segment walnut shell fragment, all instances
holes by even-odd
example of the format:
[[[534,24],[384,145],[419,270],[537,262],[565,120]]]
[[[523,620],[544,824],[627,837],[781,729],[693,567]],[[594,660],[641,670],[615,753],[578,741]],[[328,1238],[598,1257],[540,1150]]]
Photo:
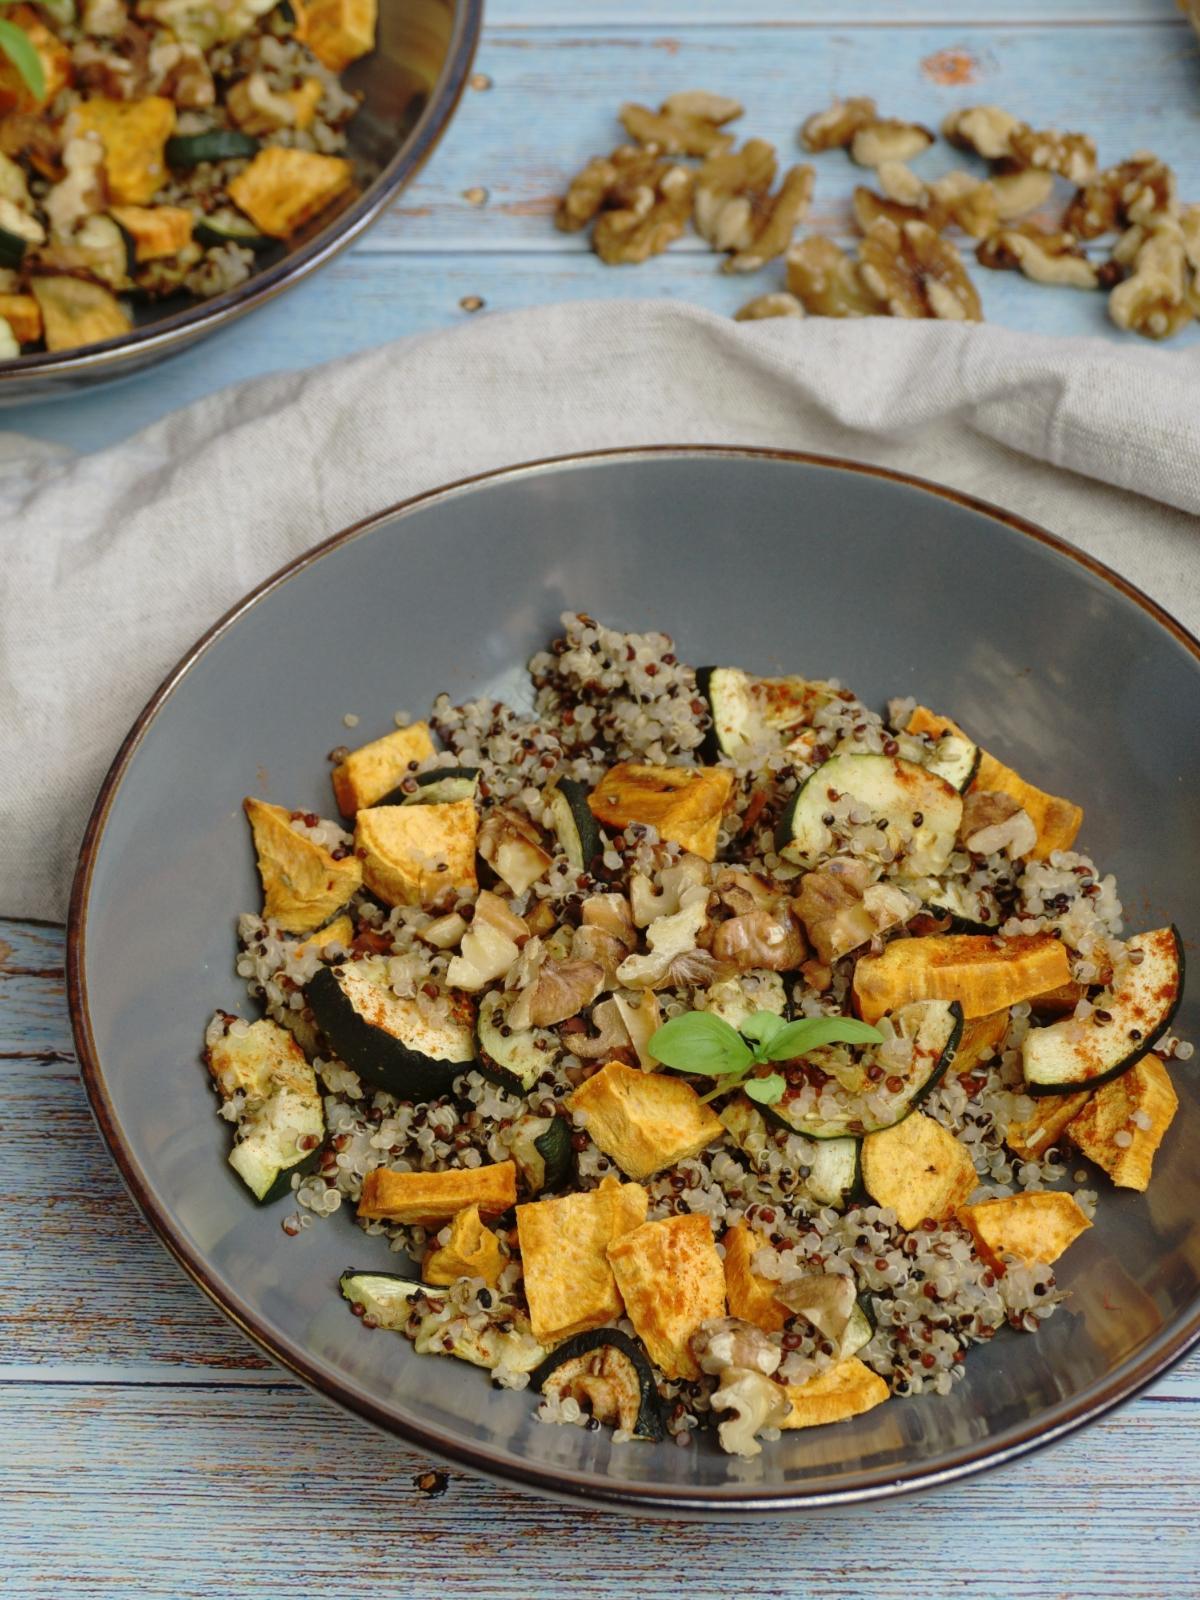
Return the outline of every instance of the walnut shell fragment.
[[[881,314],[881,307],[860,279],[857,263],[830,238],[814,234],[793,245],[786,255],[787,288],[802,304],[807,312],[818,316],[857,317]]]
[[[804,306],[796,296],[785,291],[766,293],[756,297],[745,304],[734,314],[734,320],[743,321],[765,320],[781,317],[803,317],[805,313]]]
[[[983,321],[982,309],[978,294],[967,274],[957,249],[926,223],[910,220],[899,226],[884,217],[872,224],[861,244],[859,270],[864,286],[882,302],[891,316]]]
[[[808,117],[800,129],[800,142],[809,151],[815,153],[849,146],[856,132],[861,128],[877,120],[876,102],[867,96],[845,100],[835,99],[829,108]]]

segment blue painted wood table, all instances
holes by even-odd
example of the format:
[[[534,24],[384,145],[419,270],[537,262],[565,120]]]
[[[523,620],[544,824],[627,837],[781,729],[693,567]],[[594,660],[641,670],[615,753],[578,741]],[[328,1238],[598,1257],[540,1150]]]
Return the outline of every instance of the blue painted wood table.
[[[7,1444],[0,1456],[0,1593],[24,1600],[85,1596],[371,1596],[648,1596],[670,1587],[699,1600],[747,1596],[912,1597],[1193,1597],[1200,1593],[1195,1508],[1200,1491],[1200,1356],[1088,1432],[1012,1468],[921,1499],[795,1523],[709,1529],[639,1525],[543,1504],[455,1473],[443,1498],[429,1499],[414,1482],[428,1463],[334,1411],[269,1367],[179,1274],[126,1199],[92,1125],[75,1069],[64,997],[61,929],[0,921],[0,1398]],[[166,366],[106,392],[0,421],[83,450],[113,442],[194,397],[249,375],[321,361],[401,334],[452,325],[479,299],[488,311],[571,297],[667,294],[728,311],[778,274],[731,282],[694,240],[641,269],[609,270],[549,225],[555,195],[584,158],[615,143],[614,107],[699,84],[741,98],[746,128],[790,150],[799,120],[835,93],[872,93],[887,112],[933,123],[953,104],[993,100],[1039,123],[1095,132],[1104,163],[1150,147],[1177,167],[1185,199],[1200,199],[1200,61],[1189,29],[1166,0],[835,0],[775,0],[755,6],[731,0],[493,0],[471,90],[427,172],[367,239],[302,288]],[[1017,327],[1121,336],[1106,321],[1101,297],[979,272],[988,318]],[[839,155],[822,159],[814,222],[848,234],[849,164]]]

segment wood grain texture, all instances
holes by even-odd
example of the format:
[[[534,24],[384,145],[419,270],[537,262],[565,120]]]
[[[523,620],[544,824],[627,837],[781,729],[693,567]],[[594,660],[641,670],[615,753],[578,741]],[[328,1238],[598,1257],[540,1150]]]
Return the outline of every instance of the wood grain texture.
[[[1192,1593],[1193,1523],[1200,1478],[1190,1407],[1135,1404],[1100,1427],[1005,1470],[932,1495],[788,1523],[769,1521],[710,1530],[623,1519],[528,1500],[454,1472],[443,1497],[430,1499],[412,1481],[429,1463],[340,1416],[306,1392],[277,1387],[188,1389],[57,1388],[23,1384],[0,1387],[0,1407],[10,1420],[36,1414],[6,1494],[5,1591],[22,1600],[62,1600],[66,1597],[234,1595],[241,1600],[274,1600],[289,1593],[343,1600],[470,1595],[491,1600],[557,1600],[564,1594],[645,1599],[672,1590],[696,1600],[791,1600],[817,1593],[835,1600],[910,1600],[913,1595],[1014,1600],[1153,1600]]]
[[[813,0],[781,0],[750,15],[732,0],[698,10],[689,0],[593,0],[569,12],[547,0],[493,0],[476,68],[491,87],[469,90],[447,135],[421,178],[353,250],[309,282],[163,367],[91,396],[0,415],[0,424],[87,450],[113,443],[186,401],[258,373],[313,364],[404,335],[451,325],[465,315],[459,301],[477,295],[491,312],[558,300],[659,295],[684,299],[724,314],[779,281],[778,266],[735,280],[718,273],[716,260],[692,237],[644,268],[609,269],[591,257],[583,238],[565,238],[551,226],[553,203],[572,170],[619,138],[615,109],[625,98],[656,102],[675,88],[700,84],[738,95],[748,107],[743,126],[792,155],[799,121],[835,93],[873,93],[886,112],[934,123],[953,105],[994,100],[1037,122],[1092,131],[1106,163],[1148,146],[1176,165],[1185,197],[1200,196],[1200,163],[1193,131],[1200,92],[1200,49],[1170,0],[1046,0],[1007,0],[966,8],[941,0],[851,0],[835,12]],[[1107,321],[1102,295],[1036,286],[1012,273],[976,272],[988,320],[1022,329],[1133,340]],[[813,226],[849,236],[849,192],[864,175],[839,151],[820,157]],[[960,52],[972,82],[939,83],[933,63],[946,49]],[[918,163],[930,175],[966,159],[937,147]],[[1193,326],[1171,348],[1193,346],[1200,334]],[[471,205],[466,191],[486,189],[487,205]]]

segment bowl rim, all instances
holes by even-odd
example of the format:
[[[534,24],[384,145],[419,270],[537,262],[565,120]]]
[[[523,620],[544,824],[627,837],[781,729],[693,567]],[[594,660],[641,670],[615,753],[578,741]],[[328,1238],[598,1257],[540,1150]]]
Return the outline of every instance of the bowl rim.
[[[233,322],[303,280],[346,248],[379,218],[423,166],[444,135],[464,92],[480,39],[485,0],[453,0],[453,24],[445,59],[421,115],[392,158],[351,205],[338,212],[309,239],[266,269],[218,295],[192,303],[152,324],[75,350],[37,352],[0,362],[0,398],[7,385],[22,385],[45,377],[48,399],[55,392],[49,380],[102,375],[108,367],[116,378],[130,362],[161,358]]]
[[[396,1415],[392,1409],[357,1391],[336,1373],[328,1374],[295,1342],[282,1347],[260,1318],[238,1306],[198,1250],[179,1238],[124,1141],[119,1116],[108,1092],[90,1022],[86,978],[86,934],[92,878],[107,819],[129,763],[157,715],[194,664],[261,599],[345,544],[438,502],[496,484],[596,464],[667,459],[727,459],[787,462],[871,477],[936,496],[993,520],[1069,559],[1138,605],[1200,664],[1200,641],[1150,597],[1101,561],[1015,513],[961,491],[892,468],[812,453],[747,445],[662,445],[575,452],[475,474],[415,495],[357,521],[302,553],[257,585],[211,626],[168,673],[132,725],[103,780],[85,831],[72,888],[67,927],[67,994],[78,1063],[95,1121],[129,1193],[161,1242],[201,1291],[267,1356],[325,1399],[422,1451],[495,1481],[565,1502],[649,1516],[717,1519],[727,1514],[776,1516],[883,1500],[948,1484],[1004,1464],[1066,1436],[1132,1398],[1200,1342],[1200,1299],[1187,1315],[1083,1393],[1049,1408],[1050,1421],[1031,1420],[1007,1431],[998,1444],[987,1438],[958,1449],[939,1465],[915,1465],[899,1472],[861,1471],[836,1488],[817,1491],[732,1485],[680,1489],[651,1484],[632,1486],[579,1471],[508,1460],[500,1452]]]

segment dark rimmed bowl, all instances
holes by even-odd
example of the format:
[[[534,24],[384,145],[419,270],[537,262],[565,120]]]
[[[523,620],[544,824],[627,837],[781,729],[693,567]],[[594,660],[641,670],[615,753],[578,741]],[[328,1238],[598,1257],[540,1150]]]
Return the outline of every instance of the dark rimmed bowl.
[[[205,301],[181,297],[135,307],[135,328],[121,337],[71,351],[35,353],[0,363],[0,408],[75,394],[86,388],[132,374],[222,328],[310,275],[354,240],[380,216],[417,173],[444,133],[464,88],[478,42],[484,0],[380,0],[377,48],[342,74],[344,85],[363,96],[360,109],[348,127],[349,152],[360,169],[374,175],[355,200],[325,222],[318,222],[241,285]]]
[[[956,717],[1029,777],[1086,805],[1085,844],[1122,884],[1130,926],[1200,927],[1200,839],[1193,810],[1200,785],[1200,644],[1118,576],[1024,521],[946,490],[864,466],[752,450],[670,449],[591,456],[518,468],[428,494],[341,533],[271,579],[217,625],[169,677],[132,729],[104,784],[87,832],[73,894],[69,933],[69,993],[79,1061],[99,1126],[136,1201],[187,1273],[263,1350],[323,1394],[401,1438],[471,1469],[548,1494],[648,1515],[773,1514],[884,1497],[953,1480],[1063,1436],[1132,1395],[1200,1339],[1200,1171],[1191,1154],[1200,1124],[1197,1075],[1180,1063],[1175,1075],[1182,1103],[1146,1195],[1102,1189],[1099,1222],[1062,1261],[1071,1299],[1036,1338],[1007,1332],[971,1354],[951,1396],[895,1400],[842,1426],[786,1435],[749,1463],[700,1447],[613,1445],[608,1434],[536,1425],[530,1395],[490,1390],[484,1373],[413,1352],[400,1337],[362,1329],[337,1296],[338,1271],[396,1260],[337,1216],[289,1240],[279,1227],[289,1203],[257,1211],[225,1163],[228,1131],[215,1115],[197,1049],[212,1008],[247,1005],[233,970],[233,916],[259,899],[240,803],[245,793],[327,810],[326,751],[345,740],[344,713],[359,715],[358,738],[386,730],[396,710],[423,711],[435,694],[519,693],[525,659],[555,631],[561,610],[582,607],[620,627],[672,631],[683,658],[840,676],[872,702],[909,692]],[[1195,1034],[1200,1006],[1188,995],[1176,1026]]]

